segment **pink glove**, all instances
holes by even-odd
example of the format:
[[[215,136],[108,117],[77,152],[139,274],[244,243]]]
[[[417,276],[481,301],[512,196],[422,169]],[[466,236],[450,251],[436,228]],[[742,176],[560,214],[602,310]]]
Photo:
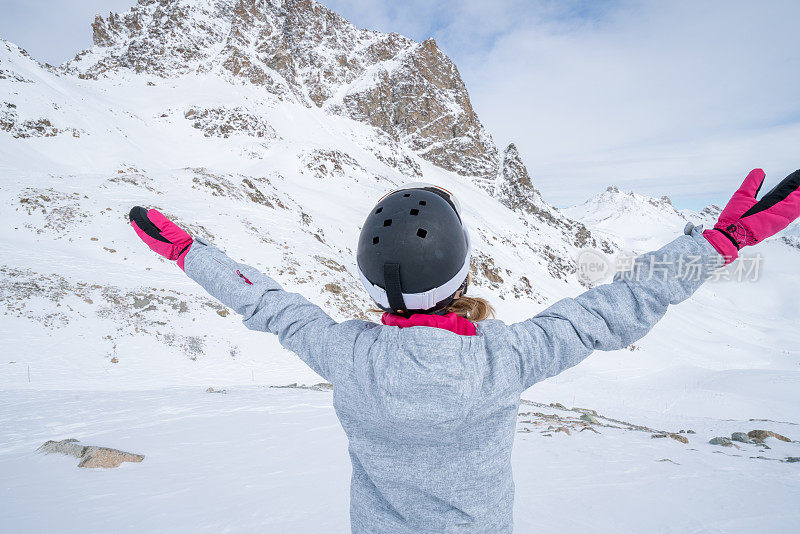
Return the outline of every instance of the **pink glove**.
[[[129,216],[131,225],[137,234],[153,251],[170,260],[177,261],[177,265],[183,270],[185,257],[192,245],[193,239],[189,234],[168,219],[158,211],[154,209],[147,210],[139,205],[131,209]]]
[[[738,258],[738,251],[745,246],[752,246],[777,233],[785,228],[800,215],[800,170],[795,171],[784,179],[761,199],[757,201],[756,197],[764,181],[765,175],[763,169],[754,169],[748,174],[740,188],[736,191],[721,214],[713,230],[706,230],[703,235],[719,253],[725,257],[725,265]]]

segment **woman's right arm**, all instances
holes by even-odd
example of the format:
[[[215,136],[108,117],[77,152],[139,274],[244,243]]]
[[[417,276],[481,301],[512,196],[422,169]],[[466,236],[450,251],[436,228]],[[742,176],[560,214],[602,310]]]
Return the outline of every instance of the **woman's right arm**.
[[[177,264],[191,278],[223,304],[243,316],[243,323],[247,328],[276,334],[281,344],[296,354],[318,374],[327,380],[335,383],[350,373],[352,365],[352,349],[358,335],[371,324],[360,321],[336,322],[321,309],[298,294],[284,291],[276,281],[248,265],[235,262],[219,249],[191,236],[157,211],[135,207],[130,214],[131,224],[139,237],[154,251]]]
[[[295,353],[319,375],[331,382],[349,373],[352,366],[352,351],[346,348],[354,346],[356,338],[367,323],[359,321],[336,322],[318,306],[310,302],[300,294],[284,291],[278,283],[267,275],[248,265],[236,262],[219,249],[196,239],[185,259],[185,273],[219,301],[243,317],[243,324],[249,329],[267,332],[277,335],[281,345]]]

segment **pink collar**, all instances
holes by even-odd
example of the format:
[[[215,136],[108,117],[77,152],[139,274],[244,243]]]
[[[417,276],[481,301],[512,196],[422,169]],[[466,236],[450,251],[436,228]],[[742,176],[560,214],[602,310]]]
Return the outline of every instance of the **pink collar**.
[[[414,314],[407,318],[392,314],[384,313],[381,318],[381,321],[384,325],[395,326],[402,328],[417,326],[424,326],[444,329],[459,335],[470,336],[476,335],[476,329],[474,324],[468,320],[452,312],[445,315],[419,314]]]

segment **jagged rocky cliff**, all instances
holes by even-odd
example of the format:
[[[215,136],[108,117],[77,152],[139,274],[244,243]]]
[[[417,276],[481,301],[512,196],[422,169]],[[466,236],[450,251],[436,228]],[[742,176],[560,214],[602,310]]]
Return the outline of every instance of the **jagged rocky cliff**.
[[[431,38],[420,44],[400,35],[359,29],[342,17],[313,0],[141,0],[129,12],[97,18],[92,25],[95,47],[80,54],[65,69],[84,77],[95,77],[124,70],[167,77],[200,72],[212,72],[257,85],[272,93],[308,105],[313,105],[375,126],[414,149],[426,159],[446,169],[464,175],[490,177],[497,171],[498,152],[471,106],[469,95],[455,65]]]
[[[216,73],[236,83],[250,83],[281,98],[367,123],[441,168],[469,177],[512,209],[572,233],[576,244],[600,245],[585,227],[566,219],[544,201],[532,185],[528,172],[513,143],[501,155],[472,108],[468,93],[456,66],[431,38],[420,44],[400,35],[360,29],[326,7],[311,0],[142,0],[127,13],[97,17],[92,26],[95,45],[64,66],[64,71],[91,78],[128,71],[166,77],[186,76],[195,73]],[[415,174],[412,164],[404,160],[403,164]]]

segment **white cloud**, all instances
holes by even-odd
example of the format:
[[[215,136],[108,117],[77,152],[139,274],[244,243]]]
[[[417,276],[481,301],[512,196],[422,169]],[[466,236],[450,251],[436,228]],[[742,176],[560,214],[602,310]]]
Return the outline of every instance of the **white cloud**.
[[[419,40],[434,36],[441,47],[455,60],[470,91],[474,107],[500,146],[512,140],[519,147],[536,183],[549,200],[560,205],[578,202],[611,184],[655,195],[669,194],[680,204],[696,207],[710,201],[723,203],[749,168],[762,165],[774,181],[800,165],[800,48],[797,44],[796,24],[800,17],[800,1],[654,1],[494,0],[409,0],[331,0],[324,3],[362,27],[402,33]],[[135,0],[53,0],[46,2],[0,0],[0,35],[28,49],[36,58],[58,64],[91,44],[90,23],[96,13],[125,10]]]

